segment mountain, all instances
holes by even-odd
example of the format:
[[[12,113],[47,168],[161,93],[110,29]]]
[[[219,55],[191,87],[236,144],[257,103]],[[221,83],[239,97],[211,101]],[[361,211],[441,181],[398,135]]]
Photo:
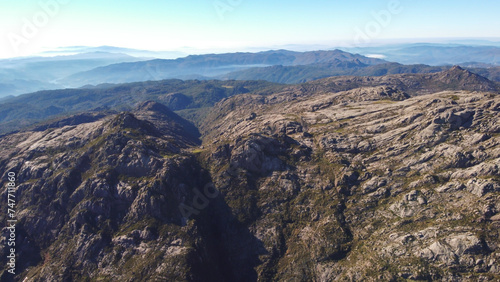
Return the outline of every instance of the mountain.
[[[414,44],[363,48],[355,48],[345,49],[361,54],[354,54],[339,50],[298,52],[283,50],[276,50],[253,53],[234,53],[195,55],[179,58],[180,54],[170,54],[107,46],[95,47],[83,47],[79,46],[62,48],[45,53],[45,55],[68,54],[63,56],[20,58],[0,60],[0,97],[53,89],[81,87],[90,88],[102,84],[134,82],[166,79],[203,80],[217,79],[264,80],[280,83],[299,83],[332,76],[350,75],[359,76],[380,76],[390,74],[413,73],[433,73],[448,69],[451,64],[459,64],[492,80],[499,81],[495,66],[499,48],[495,46],[467,46],[456,44],[449,45],[429,44]],[[374,57],[382,57],[399,63],[392,63]],[[177,59],[150,59],[167,56]]]
[[[17,228],[19,258],[18,270],[44,262],[62,271],[43,270],[36,279],[59,280],[73,280],[89,276],[83,273],[77,275],[75,271],[91,261],[96,261],[100,248],[113,243],[108,257],[111,269],[118,266],[113,261],[120,260],[113,252],[127,260],[132,254],[123,254],[122,249],[133,247],[126,242],[132,243],[127,234],[143,225],[148,230],[138,237],[159,239],[158,245],[147,247],[147,253],[165,248],[172,252],[171,262],[178,265],[177,270],[172,269],[172,274],[160,273],[172,279],[189,271],[196,264],[192,278],[203,273],[210,274],[210,257],[205,261],[197,261],[198,251],[183,246],[191,232],[201,232],[189,227],[183,227],[182,214],[178,211],[176,202],[193,195],[189,187],[197,187],[209,180],[193,156],[182,152],[197,142],[179,121],[181,118],[159,106],[149,103],[138,108],[135,112],[107,116],[96,121],[55,128],[32,135],[37,141],[33,143],[25,138],[33,133],[14,134],[2,140],[2,145],[6,145],[14,139],[27,141],[38,155],[50,158],[59,156],[62,162],[49,169],[43,163],[37,172],[18,171],[18,179],[37,177],[44,182],[42,190],[34,191],[31,198],[26,197],[21,202],[33,204],[33,215],[44,216],[45,211],[37,208],[45,206],[52,215],[42,218],[22,219]],[[147,265],[148,270],[152,265],[147,262],[132,267],[135,263],[129,260],[129,277],[140,276],[140,265]],[[158,127],[151,121],[137,119],[135,115],[144,117],[158,115],[163,117],[164,126]],[[20,153],[15,149],[2,146],[2,153],[10,155]],[[114,229],[119,226],[125,232],[122,238],[114,238]],[[118,190],[108,190],[109,180],[116,182]],[[73,256],[76,249],[84,250],[80,258]],[[58,230],[57,238],[52,236],[50,229]],[[84,169],[89,173],[88,177],[80,174]],[[89,265],[88,271],[101,267]],[[96,230],[102,230],[98,236],[92,235]],[[171,187],[172,181],[177,182],[177,188]],[[2,276],[2,282],[6,279],[6,271]],[[28,187],[21,185],[19,192]],[[90,248],[95,248],[96,252],[88,252]],[[151,226],[155,221],[159,228]],[[178,233],[176,240],[172,232]],[[147,261],[157,260],[157,256]],[[200,243],[192,241],[193,246]],[[72,219],[66,222],[68,216]],[[19,203],[20,208],[25,204]]]
[[[6,59],[0,60],[0,96],[15,95],[34,92],[39,90],[58,89],[66,86],[58,81],[60,79],[75,73],[115,63],[138,61],[143,59],[137,58],[122,54],[99,52],[92,53],[84,53],[73,55],[49,57],[35,57]]]
[[[429,281],[444,280],[466,281],[487,277],[498,280],[499,270],[496,266],[499,241],[495,231],[500,223],[498,199],[500,184],[497,176],[500,165],[498,150],[500,143],[498,117],[499,94],[462,91],[448,91],[409,97],[389,86],[365,87],[339,92],[316,92],[306,95],[284,92],[265,97],[247,94],[236,96],[217,105],[202,128],[206,144],[215,144],[207,151],[207,158],[215,164],[213,176],[233,211],[265,244],[267,252],[258,253],[262,262],[256,269],[259,279],[277,281],[395,281],[404,279]]]
[[[54,104],[80,110],[100,104],[104,108],[68,116],[69,110],[51,120],[0,137],[0,185],[6,188],[9,171],[16,174],[16,226],[17,280],[50,281],[98,280],[129,281],[494,281],[500,280],[500,242],[497,231],[500,226],[500,125],[499,120],[500,100],[498,84],[458,67],[432,74],[402,74],[373,77],[332,77],[295,85],[279,85],[261,82],[213,81],[165,81],[119,85],[93,89],[48,91],[14,98],[3,112],[13,116],[30,97],[39,99],[29,106]],[[187,121],[151,97],[181,105],[194,105],[182,95],[167,96],[170,91],[190,97],[208,111],[194,122]],[[7,248],[0,248],[1,280],[7,280]],[[241,86],[247,90],[219,96],[217,89],[235,89]],[[126,111],[119,110],[132,96],[136,99]],[[0,222],[7,222],[7,210],[0,208]],[[105,101],[116,103],[104,110]],[[7,244],[5,231],[0,243]]]
[[[489,79],[490,80],[500,82],[500,67],[488,67],[484,68],[470,67],[469,70],[480,75]]]
[[[305,65],[291,66],[283,66],[281,65],[268,67],[252,68],[228,73],[218,78],[224,79],[249,80],[263,80],[280,83],[298,83],[334,76],[344,76],[348,75],[359,76],[382,76],[390,74],[417,73],[430,73],[439,72],[449,68],[447,67],[435,67],[424,65],[404,65],[397,63],[384,63],[373,65],[366,65],[357,60],[351,61],[345,61],[335,60],[328,63],[322,63]]]
[[[473,73],[458,66],[455,66],[448,70],[436,73],[426,74],[401,74],[373,77],[333,77],[324,79],[317,81],[314,85],[320,86],[327,91],[344,91],[360,87],[370,87],[383,86],[387,85],[408,93],[411,95],[420,95],[437,92],[441,90],[458,90],[477,91],[498,92],[499,88],[499,84],[491,81],[479,75]]]
[[[338,50],[326,51],[296,52],[283,50],[269,51],[255,53],[233,53],[221,54],[193,55],[173,60],[153,60],[142,62],[114,64],[109,66],[101,67],[88,71],[75,74],[64,79],[60,82],[70,86],[77,87],[88,84],[115,83],[119,83],[173,78],[182,79],[196,75],[203,77],[211,77],[228,73],[236,70],[259,66],[284,65],[299,65],[330,62],[335,60],[344,61],[357,61],[362,64],[371,65],[383,63],[383,60],[369,58],[359,55],[355,55]]]
[[[0,134],[15,130],[28,126],[32,126],[37,122],[51,118],[56,118],[67,115],[91,111],[114,110],[118,111],[129,110],[145,100],[155,100],[163,103],[173,110],[177,111],[187,117],[195,118],[199,115],[203,116],[209,108],[222,99],[238,94],[262,90],[271,91],[282,86],[264,81],[195,81],[165,80],[161,81],[133,83],[118,85],[105,85],[88,89],[70,89],[50,90],[27,94],[4,100],[0,102]]]
[[[90,53],[81,53],[73,55],[49,57],[40,57],[0,60],[0,97],[38,91],[71,87],[93,88],[108,84],[168,79],[201,80],[219,79],[226,80],[264,80],[280,83],[299,83],[327,77],[351,75],[356,76],[381,76],[389,74],[416,73],[434,73],[448,69],[452,66],[405,65],[345,52],[340,50],[299,52],[279,50],[251,53],[237,53],[194,55],[175,59],[157,59],[149,60],[115,52],[124,51],[132,54],[134,50],[103,46],[101,47],[75,47],[59,50],[55,54],[62,52],[72,52],[95,51]],[[472,71],[477,72],[493,80],[499,80],[494,64],[475,62],[462,64]],[[424,48],[421,46],[413,46],[412,48]]]
[[[146,57],[153,58],[157,58],[172,59],[185,56],[186,54],[182,52],[176,51],[153,51],[136,49],[126,48],[111,46],[100,46],[96,47],[84,46],[71,46],[65,47],[58,48],[41,53],[40,55],[47,56],[56,56],[77,54],[88,53],[94,53],[99,52],[110,53],[125,54],[129,56],[145,58]]]
[[[475,91],[498,92],[500,88],[499,83],[493,82],[479,75],[473,73],[458,66],[455,66],[447,70],[435,73],[411,74],[400,74],[380,76],[365,77],[353,76],[339,76],[326,78],[295,85],[289,85],[280,90],[293,96],[301,96],[319,92],[326,93],[333,93],[341,91],[346,91],[363,87],[374,87],[387,86],[400,92],[415,96],[447,90],[460,90]]]
[[[238,94],[251,93],[266,95],[277,92],[286,91],[299,95],[305,93],[345,91],[361,87],[375,87],[383,85],[388,85],[397,90],[412,95],[420,95],[445,90],[494,91],[498,91],[499,84],[456,66],[446,71],[428,74],[402,74],[373,77],[342,76],[327,78],[296,85],[286,85],[276,84],[264,81],[219,81],[215,80],[197,81],[166,80],[103,86],[85,89],[69,89],[44,91],[23,95],[0,102],[0,133],[5,133],[29,126],[46,119],[93,110],[98,111],[105,109],[117,111],[129,110],[141,102],[147,100],[152,100],[162,103],[182,116],[198,124],[209,112],[211,107],[221,100]]]

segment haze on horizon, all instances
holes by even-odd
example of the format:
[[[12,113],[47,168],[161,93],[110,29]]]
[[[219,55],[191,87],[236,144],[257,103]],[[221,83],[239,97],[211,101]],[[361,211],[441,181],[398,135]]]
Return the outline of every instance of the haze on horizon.
[[[500,26],[500,18],[496,15],[500,8],[500,1],[484,0],[479,4],[464,0],[422,1],[398,0],[370,1],[366,0],[352,1],[335,1],[317,0],[309,1],[287,0],[268,1],[258,0],[200,0],[178,1],[165,0],[157,1],[104,1],[44,0],[14,1],[0,0],[0,32],[2,36],[0,43],[0,58],[25,56],[64,46],[112,46],[159,51],[177,50],[197,52],[205,50],[209,52],[244,51],[271,48],[275,46],[362,46],[383,42],[387,43],[429,41],[451,38],[475,38],[499,40],[500,30],[491,27]]]

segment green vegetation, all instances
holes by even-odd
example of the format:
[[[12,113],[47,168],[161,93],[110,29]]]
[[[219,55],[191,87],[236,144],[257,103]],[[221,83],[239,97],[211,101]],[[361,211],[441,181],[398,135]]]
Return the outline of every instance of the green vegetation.
[[[380,76],[392,74],[411,73],[432,73],[441,71],[446,69],[446,67],[436,67],[424,65],[403,65],[396,63],[385,63],[372,65],[339,62],[335,62],[293,66],[274,66],[259,68],[252,68],[240,71],[236,71],[223,76],[232,79],[263,80],[274,82],[291,84],[294,83],[301,83],[328,77],[352,75],[355,76]]]
[[[239,94],[254,92],[263,93],[272,93],[283,86],[263,81],[205,81],[191,80],[185,81],[173,80],[153,81],[115,85],[104,88],[51,90],[27,94],[10,99],[8,103],[0,104],[0,134],[46,120],[56,118],[87,111],[96,110],[100,111],[107,110],[123,111],[132,109],[137,103],[148,100],[158,101],[173,110],[178,111],[184,116],[195,122],[207,114],[207,109],[222,99]],[[57,111],[49,110],[56,107]]]

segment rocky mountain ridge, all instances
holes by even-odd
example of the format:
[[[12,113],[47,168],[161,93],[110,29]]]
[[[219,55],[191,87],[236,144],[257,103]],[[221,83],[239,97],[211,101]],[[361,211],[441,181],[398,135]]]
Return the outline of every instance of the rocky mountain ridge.
[[[128,112],[115,113],[109,112],[87,118],[62,120],[35,131],[22,131],[0,137],[2,182],[7,171],[15,171],[18,177],[20,263],[18,280],[35,281],[83,280],[124,281],[402,281],[406,280],[493,281],[500,279],[499,219],[500,205],[500,98],[496,84],[459,68],[438,74],[329,78],[305,84],[287,86],[271,91],[261,90],[222,99],[212,107],[198,128],[157,102],[143,102]],[[0,222],[5,222],[5,211],[0,211]]]

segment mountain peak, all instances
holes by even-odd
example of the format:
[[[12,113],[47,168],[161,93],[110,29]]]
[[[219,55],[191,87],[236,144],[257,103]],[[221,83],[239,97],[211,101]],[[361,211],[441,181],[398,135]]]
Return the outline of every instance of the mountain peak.
[[[168,107],[158,102],[149,100],[141,103],[137,105],[136,110],[137,111],[149,111],[163,114],[170,115],[173,113]]]
[[[465,69],[464,69],[458,65],[454,65],[454,66],[447,70],[442,72],[444,75],[456,77],[457,78],[462,77],[479,76],[475,74]]]
[[[192,144],[198,144],[200,134],[197,128],[190,122],[184,119],[171,110],[167,106],[155,101],[146,101],[139,104],[134,111],[134,115],[139,118],[152,122],[155,126],[157,128],[164,133],[174,136],[179,139]]]
[[[443,72],[445,75],[450,76],[457,78],[465,78],[473,76],[477,76],[477,75],[465,69],[464,69],[457,65],[454,66],[448,70]]]
[[[450,71],[466,71],[458,65],[454,65],[453,67],[448,70]]]
[[[469,71],[457,65],[456,65],[448,70],[437,74],[437,80],[444,83],[451,85],[456,85],[460,89],[464,90],[487,91],[495,91],[498,89],[498,85],[484,77],[475,73]]]

